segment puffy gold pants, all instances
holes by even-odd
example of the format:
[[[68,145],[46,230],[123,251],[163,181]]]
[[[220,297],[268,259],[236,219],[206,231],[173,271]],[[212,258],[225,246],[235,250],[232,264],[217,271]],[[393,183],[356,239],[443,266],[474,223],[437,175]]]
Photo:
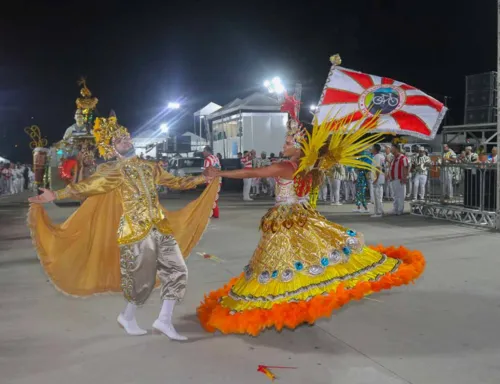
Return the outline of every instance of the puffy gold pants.
[[[142,305],[149,297],[155,286],[157,273],[161,283],[161,300],[181,300],[185,294],[187,282],[187,267],[178,245],[174,237],[170,235],[165,236],[154,228],[146,238],[139,242],[133,244],[121,246],[120,251],[120,265],[122,280],[122,287],[126,300],[137,305]]]

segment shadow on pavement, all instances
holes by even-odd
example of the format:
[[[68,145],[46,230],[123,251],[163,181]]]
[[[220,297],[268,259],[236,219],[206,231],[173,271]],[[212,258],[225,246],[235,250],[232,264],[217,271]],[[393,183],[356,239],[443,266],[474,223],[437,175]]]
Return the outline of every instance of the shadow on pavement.
[[[500,346],[500,333],[497,328],[500,321],[500,298],[492,296],[485,296],[468,292],[433,292],[411,291],[398,292],[396,287],[394,291],[374,294],[373,299],[380,301],[374,304],[364,300],[353,302],[334,312],[332,318],[321,320],[315,326],[303,325],[293,331],[286,329],[279,333],[270,328],[256,337],[244,335],[224,335],[219,332],[202,337],[195,341],[210,339],[214,337],[235,337],[245,342],[252,348],[267,347],[295,353],[316,353],[333,355],[345,351],[335,339],[354,348],[367,344],[360,352],[370,355],[397,357],[401,356],[452,355],[490,350],[497,350]],[[199,332],[201,328],[195,314],[184,316],[176,328],[190,332]],[[403,311],[394,311],[390,308],[401,308],[397,301],[405,301],[410,309]],[[403,348],[401,344],[411,343],[411,348]],[[370,339],[369,343],[363,342],[366,338]],[[387,315],[392,319],[387,323]],[[335,317],[340,314],[342,318]],[[326,332],[330,337],[325,337]]]

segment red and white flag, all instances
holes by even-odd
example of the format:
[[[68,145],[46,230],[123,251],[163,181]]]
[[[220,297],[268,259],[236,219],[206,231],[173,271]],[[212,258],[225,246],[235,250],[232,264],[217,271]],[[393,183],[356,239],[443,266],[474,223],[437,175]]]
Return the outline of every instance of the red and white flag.
[[[366,74],[352,70],[333,65],[328,77],[315,115],[320,123],[327,118],[340,119],[344,117],[352,118],[353,124],[363,119],[367,120],[379,111],[378,126],[374,131],[419,137],[425,139],[433,139],[447,111],[443,104],[415,87],[384,77]]]

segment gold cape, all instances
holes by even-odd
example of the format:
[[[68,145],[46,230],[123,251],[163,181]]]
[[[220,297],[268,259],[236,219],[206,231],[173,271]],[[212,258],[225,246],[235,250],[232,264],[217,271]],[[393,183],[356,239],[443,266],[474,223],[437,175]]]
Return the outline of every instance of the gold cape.
[[[66,294],[73,296],[86,296],[109,292],[121,292],[120,253],[117,241],[117,232],[122,210],[121,200],[118,190],[90,197],[61,225],[52,223],[45,209],[40,204],[31,204],[28,216],[28,222],[32,239],[42,266],[56,288]],[[200,197],[178,211],[168,211],[162,207],[183,255],[187,258],[202,236],[207,226],[212,213],[213,206],[219,191],[219,178],[208,185]]]

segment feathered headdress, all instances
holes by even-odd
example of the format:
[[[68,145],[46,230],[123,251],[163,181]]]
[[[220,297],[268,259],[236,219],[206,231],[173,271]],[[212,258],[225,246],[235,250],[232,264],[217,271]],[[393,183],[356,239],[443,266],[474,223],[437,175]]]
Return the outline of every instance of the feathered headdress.
[[[93,133],[96,141],[96,145],[98,149],[100,156],[106,159],[113,158],[116,154],[113,144],[113,140],[124,137],[131,137],[127,129],[127,128],[118,124],[116,114],[111,110],[109,118],[98,118],[95,120]]]
[[[303,154],[301,158],[297,173],[306,173],[316,168],[322,171],[330,169],[337,164],[354,167],[367,170],[373,170],[373,165],[364,161],[362,153],[370,148],[375,144],[383,139],[384,135],[383,133],[370,134],[378,123],[378,115],[370,116],[366,115],[366,119],[361,119],[353,124],[352,118],[346,117],[339,119],[329,119],[328,117],[319,125],[317,118],[314,119],[312,133],[306,132],[307,140],[303,140],[301,143]],[[325,147],[329,138],[329,142],[326,148]]]
[[[295,98],[295,96],[289,96],[286,92],[284,96],[284,101],[279,111],[288,113],[287,132],[287,136],[293,136],[296,147],[299,148],[301,147],[301,142],[305,136],[305,132],[303,127],[301,123],[297,117],[297,113],[300,107],[300,101]]]
[[[284,95],[284,100],[281,106],[280,111],[282,112],[286,112],[289,114],[289,118],[290,118],[298,122],[297,115],[298,108],[300,108],[300,101],[296,99],[294,95],[290,97],[286,92]]]

